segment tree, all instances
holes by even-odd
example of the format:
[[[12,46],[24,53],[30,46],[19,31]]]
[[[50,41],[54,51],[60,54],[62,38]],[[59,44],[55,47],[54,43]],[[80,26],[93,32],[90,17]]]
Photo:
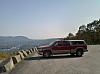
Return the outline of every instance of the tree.
[[[66,38],[67,39],[81,39],[85,40],[88,44],[100,44],[100,19],[98,20],[96,20],[90,23],[85,25],[81,25],[78,30],[78,31],[75,36],[71,33],[70,32]]]
[[[67,37],[64,39],[74,39],[74,34],[73,33],[69,33]]]

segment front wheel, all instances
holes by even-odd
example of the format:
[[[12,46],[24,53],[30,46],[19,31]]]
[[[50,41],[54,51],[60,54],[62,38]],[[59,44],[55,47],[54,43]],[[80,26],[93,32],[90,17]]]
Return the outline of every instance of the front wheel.
[[[43,53],[43,57],[46,57],[47,58],[51,56],[51,52],[49,51],[44,51]]]
[[[83,53],[84,53],[83,50],[78,50],[77,49],[76,56],[81,57],[82,57]]]

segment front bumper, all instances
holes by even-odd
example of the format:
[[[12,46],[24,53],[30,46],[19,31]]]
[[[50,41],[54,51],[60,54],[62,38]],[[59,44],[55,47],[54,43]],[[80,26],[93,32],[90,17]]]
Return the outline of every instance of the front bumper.
[[[82,50],[85,52],[88,52],[88,50],[86,49]]]
[[[39,48],[38,47],[38,52],[36,52],[40,55],[43,55],[43,49]]]
[[[42,51],[38,51],[39,56],[40,55],[43,55],[43,52]]]

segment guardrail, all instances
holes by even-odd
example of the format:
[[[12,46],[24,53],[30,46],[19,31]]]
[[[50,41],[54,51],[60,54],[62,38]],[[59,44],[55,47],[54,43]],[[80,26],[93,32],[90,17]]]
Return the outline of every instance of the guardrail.
[[[17,63],[21,62],[22,60],[36,51],[36,47],[31,49],[26,50],[22,50],[17,52],[16,55],[6,59],[2,62],[0,64],[0,73],[5,72],[7,72],[13,69]]]

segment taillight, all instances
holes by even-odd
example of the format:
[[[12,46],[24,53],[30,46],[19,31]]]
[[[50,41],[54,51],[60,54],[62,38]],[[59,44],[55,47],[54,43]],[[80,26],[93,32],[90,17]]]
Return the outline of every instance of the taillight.
[[[87,45],[85,45],[85,49],[87,49]]]

